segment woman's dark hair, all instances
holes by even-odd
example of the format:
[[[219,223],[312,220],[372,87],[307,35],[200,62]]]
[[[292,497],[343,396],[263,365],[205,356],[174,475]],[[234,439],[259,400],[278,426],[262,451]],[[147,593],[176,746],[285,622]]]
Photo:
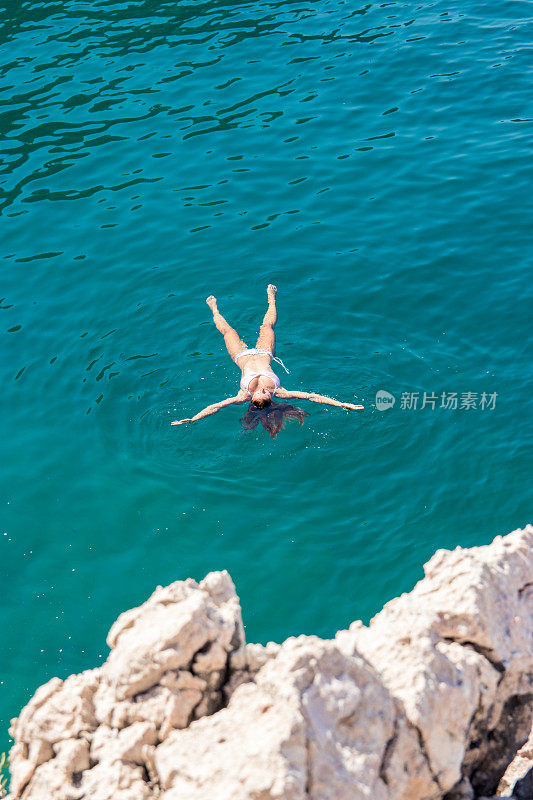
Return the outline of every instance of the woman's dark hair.
[[[284,426],[286,420],[295,419],[302,425],[308,413],[294,405],[273,401],[264,409],[257,408],[251,401],[247,411],[240,421],[245,430],[254,430],[260,421],[264,428],[270,433],[271,438],[275,438],[279,432]]]
[[[263,409],[270,405],[271,405],[271,398],[263,398],[256,400],[252,400],[251,402],[255,408],[259,409]]]

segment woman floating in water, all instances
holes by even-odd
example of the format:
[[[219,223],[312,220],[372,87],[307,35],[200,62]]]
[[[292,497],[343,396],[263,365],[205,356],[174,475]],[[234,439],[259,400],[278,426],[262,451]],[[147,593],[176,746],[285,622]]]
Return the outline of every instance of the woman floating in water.
[[[273,438],[283,426],[285,418],[296,418],[302,425],[306,412],[291,405],[273,402],[274,395],[277,399],[305,399],[320,403],[353,410],[363,410],[363,406],[350,403],[343,403],[334,399],[314,393],[298,391],[289,391],[281,387],[279,377],[270,369],[272,360],[278,362],[288,372],[282,361],[275,356],[275,338],[274,329],[277,319],[276,302],[276,287],[271,284],[267,288],[268,308],[263,320],[255,349],[249,349],[237,333],[220,313],[214,296],[208,297],[206,301],[213,313],[213,320],[218,330],[224,337],[226,347],[232,359],[241,369],[240,389],[236,396],[221,401],[208,406],[191,418],[173,421],[172,426],[193,422],[215,413],[227,406],[251,401],[248,411],[241,421],[246,429],[255,428],[260,420]]]

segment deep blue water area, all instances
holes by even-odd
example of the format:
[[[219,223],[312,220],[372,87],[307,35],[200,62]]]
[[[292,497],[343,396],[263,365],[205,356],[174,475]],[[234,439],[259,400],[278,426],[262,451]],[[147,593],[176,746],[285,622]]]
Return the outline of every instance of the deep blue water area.
[[[529,521],[531,480],[532,122],[531,2],[453,2],[353,4],[339,0],[291,2],[4,2],[0,2],[0,374],[2,390],[0,422],[0,630],[0,751],[8,746],[7,724],[41,683],[98,665],[106,656],[105,634],[120,611],[143,602],[156,585],[228,568],[240,594],[248,640],[265,642],[307,632],[329,637],[358,617],[366,622],[388,599],[412,588],[435,549],[483,544]],[[313,391],[366,405],[361,414],[301,401],[309,414],[302,428],[292,421],[276,438],[240,427],[241,405],[186,427],[168,424],[236,392],[238,375],[204,301],[210,293],[250,347],[254,345],[270,281],[278,286],[277,350],[291,373],[278,372],[286,388]],[[394,407],[380,411],[375,400],[380,389],[395,396]]]

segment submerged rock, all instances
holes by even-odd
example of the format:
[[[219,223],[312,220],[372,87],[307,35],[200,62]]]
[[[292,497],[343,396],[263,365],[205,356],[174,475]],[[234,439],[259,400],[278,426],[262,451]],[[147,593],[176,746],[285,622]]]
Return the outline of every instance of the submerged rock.
[[[533,800],[531,767],[533,700],[533,526],[525,527],[482,547],[437,552],[425,568],[425,578],[409,593],[389,602],[366,628],[359,621],[326,642],[314,636],[302,636],[266,646],[245,644],[239,602],[227,572],[211,573],[199,583],[189,580],[158,588],[144,604],[121,615],[107,636],[111,652],[103,666],[60,681],[56,677],[40,688],[12,725],[11,800],[301,800],[468,800],[494,796]]]

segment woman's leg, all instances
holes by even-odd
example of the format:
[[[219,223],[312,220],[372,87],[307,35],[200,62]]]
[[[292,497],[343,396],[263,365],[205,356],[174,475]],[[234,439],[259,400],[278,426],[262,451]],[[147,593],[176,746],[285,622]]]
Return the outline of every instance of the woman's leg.
[[[220,313],[217,306],[217,302],[215,296],[209,296],[205,301],[211,309],[213,314],[213,320],[218,330],[224,337],[226,347],[232,359],[241,351],[247,349],[247,346],[237,333]]]
[[[257,341],[256,348],[261,349],[267,349],[271,351],[274,356],[275,352],[275,340],[274,327],[277,321],[276,298],[277,287],[271,284],[267,287],[268,303],[268,308],[260,328],[259,337]]]

